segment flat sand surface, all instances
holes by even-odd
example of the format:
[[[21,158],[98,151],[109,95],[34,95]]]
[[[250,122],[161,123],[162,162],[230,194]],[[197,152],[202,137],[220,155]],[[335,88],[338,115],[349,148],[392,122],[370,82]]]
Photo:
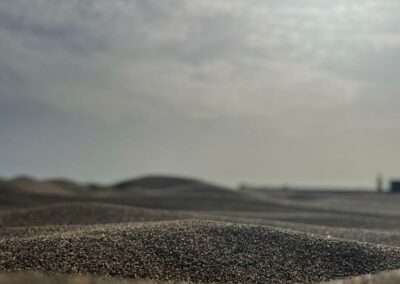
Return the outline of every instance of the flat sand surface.
[[[400,269],[400,205],[399,195],[355,192],[232,190],[189,179],[170,179],[164,177],[159,180],[151,178],[130,181],[111,186],[90,187],[60,180],[54,181],[40,181],[27,178],[0,182],[0,283],[22,283],[27,279],[34,283],[102,283],[111,279],[116,283],[193,282],[297,283],[318,283],[328,281],[343,281],[331,283],[384,283],[390,283],[399,279],[396,269]],[[382,273],[391,270],[395,272]]]

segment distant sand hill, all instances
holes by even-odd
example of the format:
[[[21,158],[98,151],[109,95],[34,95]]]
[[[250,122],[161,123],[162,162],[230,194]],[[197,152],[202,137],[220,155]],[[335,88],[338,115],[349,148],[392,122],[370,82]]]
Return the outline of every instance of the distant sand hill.
[[[157,189],[176,187],[182,186],[195,185],[201,185],[205,183],[195,179],[183,178],[179,177],[157,176],[144,176],[136,179],[124,181],[116,184],[112,186],[113,188],[122,189],[138,188]],[[208,185],[214,187],[216,186]]]

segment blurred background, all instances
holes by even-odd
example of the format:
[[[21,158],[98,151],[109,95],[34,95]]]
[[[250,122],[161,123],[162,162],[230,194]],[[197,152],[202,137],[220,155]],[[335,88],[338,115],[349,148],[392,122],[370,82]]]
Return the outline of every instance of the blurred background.
[[[49,1],[3,0],[0,5],[0,173],[5,179],[26,173],[40,178],[64,176],[82,182],[114,183],[127,177],[146,175],[150,173],[190,176],[209,179],[227,187],[237,187],[241,182],[256,186],[332,188],[376,190],[376,175],[383,175],[383,187],[389,188],[389,181],[399,176],[400,106],[399,88],[400,4],[395,0],[381,1],[293,1],[250,1],[118,0]]]

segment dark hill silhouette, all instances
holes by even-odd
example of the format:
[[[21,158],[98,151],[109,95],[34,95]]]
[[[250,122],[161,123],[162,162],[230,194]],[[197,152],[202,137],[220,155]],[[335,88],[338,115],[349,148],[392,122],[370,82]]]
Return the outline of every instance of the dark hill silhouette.
[[[179,177],[158,175],[151,175],[149,176],[145,176],[130,180],[120,182],[112,186],[113,188],[120,189],[144,188],[149,189],[157,189],[177,187],[188,186],[192,186],[206,185],[209,187],[213,187],[218,188],[218,187],[195,179]]]
[[[71,195],[72,187],[70,186],[66,186],[66,183],[61,183],[61,180],[53,182],[51,181],[40,180],[27,176],[22,176],[6,181],[5,181],[0,184],[1,190],[16,193],[36,194],[49,195],[63,195],[61,196]],[[79,185],[75,185],[75,191],[78,186]]]
[[[89,189],[89,185],[82,184],[69,179],[59,178],[55,179],[50,179],[43,182],[45,182],[49,184],[51,184],[69,191],[72,192],[77,192],[86,191]]]
[[[72,181],[64,179],[58,179],[46,180],[38,179],[28,176],[20,176],[12,179],[0,181],[0,207],[9,207],[32,206],[63,202],[81,201],[86,200],[90,190],[88,186]]]

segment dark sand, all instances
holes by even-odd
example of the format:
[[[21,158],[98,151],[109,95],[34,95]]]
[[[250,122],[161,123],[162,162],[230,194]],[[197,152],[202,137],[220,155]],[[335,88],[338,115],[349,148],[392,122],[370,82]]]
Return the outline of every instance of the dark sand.
[[[165,177],[156,180],[152,177],[125,182],[113,187],[99,186],[94,187],[63,180],[41,181],[26,178],[0,183],[0,271],[4,272],[0,277],[0,281],[7,278],[16,283],[25,277],[32,277],[32,283],[44,279],[50,283],[58,283],[67,276],[56,273],[82,273],[99,277],[92,281],[103,281],[102,276],[116,276],[128,279],[156,281],[291,283],[307,283],[334,280],[400,268],[400,208],[395,203],[400,200],[397,195],[366,193],[302,192],[280,192],[249,190],[235,191],[194,180],[174,178],[170,181]],[[7,274],[12,271],[41,271],[47,274]]]
[[[79,225],[102,224],[130,222],[149,221],[175,220],[191,218],[194,218],[198,215],[187,212],[178,212],[163,210],[141,208],[109,204],[88,202],[87,203],[78,202],[74,203],[58,204],[29,208],[5,210],[0,213],[0,228],[10,227],[31,226],[62,225]]]
[[[79,272],[126,277],[163,280],[213,282],[217,281],[252,282],[269,282],[278,283],[319,281],[375,272],[400,267],[400,249],[355,242],[324,238],[296,232],[279,230],[264,226],[234,224],[225,222],[188,220],[184,221],[174,221],[105,225],[101,227],[74,229],[46,236],[42,235],[23,238],[6,238],[0,241],[0,270],[38,270],[64,272]]]

